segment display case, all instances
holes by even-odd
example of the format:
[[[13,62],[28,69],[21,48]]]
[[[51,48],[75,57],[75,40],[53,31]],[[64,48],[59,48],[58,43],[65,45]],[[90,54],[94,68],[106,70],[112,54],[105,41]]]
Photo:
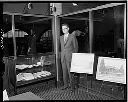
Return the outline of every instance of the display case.
[[[34,55],[20,56],[18,57],[16,63],[16,81],[17,87],[29,84],[33,84],[39,82],[41,82],[42,80],[42,82],[53,79],[54,80],[56,81],[56,74],[55,59],[55,55],[52,53],[46,53],[44,54],[38,54]],[[56,85],[56,82],[55,83]]]
[[[41,82],[49,82],[47,81],[51,80],[55,81],[55,85],[57,88],[56,77],[56,69],[55,58],[55,54],[53,53],[45,53],[39,54],[40,53],[33,55],[18,56],[16,60],[14,57],[15,56],[3,57],[3,60],[5,64],[5,72],[3,77],[4,83],[3,81],[3,85],[7,90],[9,94],[10,92],[11,86],[13,86],[14,92],[16,95],[17,93],[17,88],[22,87],[28,85],[32,85]]]

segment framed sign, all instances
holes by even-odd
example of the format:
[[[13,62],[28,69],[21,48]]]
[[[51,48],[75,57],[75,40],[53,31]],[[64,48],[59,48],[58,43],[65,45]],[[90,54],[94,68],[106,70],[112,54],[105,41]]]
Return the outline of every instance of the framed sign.
[[[72,55],[72,59],[70,72],[83,73],[93,74],[93,70],[94,58],[94,54],[92,53],[73,53]]]
[[[118,83],[126,84],[126,59],[117,58],[103,57],[99,57],[98,60],[97,70],[96,74],[96,78],[97,80],[101,80],[113,82]]]

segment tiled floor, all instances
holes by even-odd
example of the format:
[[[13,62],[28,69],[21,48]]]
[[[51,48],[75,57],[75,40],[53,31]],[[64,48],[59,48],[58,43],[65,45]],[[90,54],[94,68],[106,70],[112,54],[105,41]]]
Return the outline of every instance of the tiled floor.
[[[47,84],[46,82],[40,83],[34,85],[30,85],[25,87],[19,88],[17,89],[18,93],[18,94],[23,93],[30,91],[38,96],[44,100],[117,100],[118,98],[117,96],[117,99],[112,97],[109,97],[112,95],[107,96],[100,93],[95,92],[97,91],[89,90],[87,93],[86,89],[81,87],[76,90],[73,92],[72,93],[69,89],[65,90],[61,90],[60,88],[61,86],[60,84],[58,88],[55,87],[55,85],[54,81],[50,80],[52,81],[49,81]],[[14,94],[12,90],[10,94],[9,95],[9,96],[13,96]],[[121,100],[124,98],[120,99],[119,97],[119,100]],[[101,89],[104,90],[104,89],[105,88]],[[108,90],[107,88],[106,90]]]

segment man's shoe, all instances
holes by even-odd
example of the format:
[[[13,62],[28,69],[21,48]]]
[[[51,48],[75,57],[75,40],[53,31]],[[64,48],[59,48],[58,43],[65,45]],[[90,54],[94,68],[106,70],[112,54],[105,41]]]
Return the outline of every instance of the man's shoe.
[[[71,92],[75,92],[75,88],[70,88],[70,92],[73,93]]]
[[[60,89],[63,90],[70,88],[67,86],[65,86]]]
[[[79,89],[78,88],[77,86],[76,86],[72,87],[70,87],[70,92],[74,92]]]

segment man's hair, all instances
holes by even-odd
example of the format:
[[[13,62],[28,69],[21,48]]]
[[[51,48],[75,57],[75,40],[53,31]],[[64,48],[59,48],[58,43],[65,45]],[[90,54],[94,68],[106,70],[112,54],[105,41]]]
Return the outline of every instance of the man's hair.
[[[62,26],[67,26],[69,29],[69,25],[67,23],[63,23],[65,24],[62,24]]]

